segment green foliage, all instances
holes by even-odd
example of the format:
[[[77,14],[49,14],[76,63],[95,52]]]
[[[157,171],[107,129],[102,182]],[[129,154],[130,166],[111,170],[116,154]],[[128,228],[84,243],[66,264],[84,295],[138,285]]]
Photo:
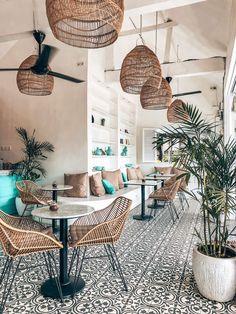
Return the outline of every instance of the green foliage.
[[[23,145],[22,151],[24,155],[21,161],[17,162],[14,166],[15,169],[12,172],[12,174],[15,174],[21,177],[21,179],[26,180],[36,181],[42,176],[46,177],[46,171],[42,165],[42,161],[47,159],[46,153],[54,152],[54,146],[50,143],[46,141],[41,142],[36,140],[35,135],[35,129],[32,134],[33,135],[29,135],[27,131],[21,127],[16,129],[19,137]]]
[[[207,255],[218,257],[224,257],[226,253],[225,245],[230,234],[227,228],[226,220],[230,212],[235,211],[236,205],[235,195],[236,183],[236,140],[230,140],[225,144],[222,136],[215,132],[215,124],[208,122],[202,118],[201,112],[194,106],[187,104],[183,104],[182,108],[177,108],[175,114],[182,119],[182,122],[176,126],[166,127],[162,129],[162,139],[154,138],[154,148],[158,149],[163,143],[169,143],[169,149],[176,144],[181,144],[181,152],[176,159],[176,166],[181,168],[186,171],[186,175],[189,180],[190,175],[196,178],[199,186],[198,195],[190,191],[188,192],[196,201],[200,202],[203,215],[203,236],[196,230],[195,232],[200,241],[199,248]]]

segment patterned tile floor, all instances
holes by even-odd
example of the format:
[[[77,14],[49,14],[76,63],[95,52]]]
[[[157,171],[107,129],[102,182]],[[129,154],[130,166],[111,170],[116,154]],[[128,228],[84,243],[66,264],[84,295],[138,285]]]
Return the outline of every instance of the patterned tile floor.
[[[16,277],[16,281],[4,313],[19,313],[24,314],[41,313],[60,314],[58,313],[109,314],[203,314],[209,313],[214,314],[227,314],[236,313],[236,300],[224,304],[207,300],[200,295],[196,287],[193,277],[191,265],[191,252],[196,239],[193,235],[194,227],[200,227],[200,216],[196,203],[192,202],[190,208],[180,213],[180,219],[173,226],[167,210],[159,210],[152,221],[137,221],[132,219],[132,214],[141,210],[137,207],[131,214],[122,237],[117,246],[117,250],[128,286],[129,291],[125,292],[119,278],[112,271],[106,260],[87,260],[82,275],[86,282],[85,288],[72,300],[68,297],[63,305],[55,300],[43,298],[39,292],[40,286],[47,274],[39,268],[32,268],[37,260],[27,257],[25,263],[32,266],[31,271],[24,271]],[[98,250],[93,250],[92,254],[97,254]]]

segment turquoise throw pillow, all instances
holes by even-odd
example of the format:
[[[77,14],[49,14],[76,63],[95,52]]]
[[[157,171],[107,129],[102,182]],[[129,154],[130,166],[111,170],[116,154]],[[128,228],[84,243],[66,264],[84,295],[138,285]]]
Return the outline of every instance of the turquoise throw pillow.
[[[122,172],[122,178],[124,182],[127,182],[128,181],[127,174]]]
[[[104,187],[107,194],[114,194],[115,192],[116,191],[114,186],[107,180],[103,179],[102,182]]]
[[[127,177],[126,173],[123,173],[122,171],[122,178],[124,182],[127,182],[128,181],[128,177]],[[124,184],[124,187],[128,187],[128,185],[126,184]]]

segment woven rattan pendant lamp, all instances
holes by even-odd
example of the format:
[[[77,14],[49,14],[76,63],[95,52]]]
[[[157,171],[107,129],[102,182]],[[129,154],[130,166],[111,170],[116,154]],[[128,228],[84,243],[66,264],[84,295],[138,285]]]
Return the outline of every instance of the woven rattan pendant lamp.
[[[123,91],[132,94],[140,94],[142,88],[145,82],[150,78],[154,79],[157,85],[157,89],[160,86],[162,77],[161,74],[161,68],[159,60],[151,49],[144,45],[137,45],[134,49],[130,51],[123,61],[121,69],[120,78],[120,83]]]
[[[158,81],[155,80],[155,78],[151,78],[143,85],[140,96],[140,101],[143,108],[143,109],[152,110],[158,110],[167,109],[170,104],[171,104],[172,98],[172,92],[171,88],[169,84],[165,78],[162,78],[161,85],[162,86],[158,87]]]
[[[49,23],[55,37],[59,40],[69,45],[84,48],[99,48],[107,46],[113,43],[118,37],[122,25],[124,13],[124,7],[123,0],[46,0],[46,10]]]
[[[142,14],[140,17],[140,30],[139,37],[141,38],[143,45],[138,45],[132,50],[127,54],[123,61],[121,68],[120,79],[120,83],[123,91],[132,94],[140,94],[143,85],[149,78],[153,78],[159,87],[161,83],[162,75],[160,63],[155,53],[145,45],[142,35]]]
[[[19,71],[18,70],[16,79],[18,88],[21,93],[34,96],[43,96],[50,95],[52,92],[54,84],[54,79],[52,76],[46,75],[37,75],[35,74],[31,71]],[[25,69],[30,68],[35,65],[36,61],[37,61],[38,57],[37,55],[31,55],[22,62],[19,68],[21,69]]]
[[[182,121],[181,116],[180,117],[176,111],[176,109],[182,109],[184,104],[186,104],[180,99],[175,99],[168,108],[167,112],[167,116],[168,122],[173,123],[180,123]]]

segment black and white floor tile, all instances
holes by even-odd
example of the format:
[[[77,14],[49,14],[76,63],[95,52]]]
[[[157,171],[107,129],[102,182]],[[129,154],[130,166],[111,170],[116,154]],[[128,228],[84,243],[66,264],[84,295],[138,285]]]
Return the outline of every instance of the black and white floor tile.
[[[47,276],[46,271],[33,267],[36,263],[36,258],[27,257],[24,263],[32,266],[30,271],[24,271],[18,274],[5,310],[5,314],[34,314],[41,314],[45,313],[56,314],[62,313],[67,314],[73,313],[84,314],[208,314],[230,314],[236,313],[236,300],[226,303],[220,303],[207,300],[200,295],[195,284],[192,272],[191,263],[192,246],[196,243],[196,239],[193,235],[194,227],[200,227],[200,220],[199,209],[193,201],[190,208],[180,213],[180,218],[173,226],[168,210],[158,210],[155,219],[148,221],[139,221],[131,219],[133,214],[140,211],[139,207],[132,211],[121,239],[117,245],[117,251],[128,286],[128,292],[124,291],[121,281],[117,275],[113,273],[107,260],[87,260],[83,270],[82,276],[86,282],[85,288],[73,299],[67,298],[64,304],[54,300],[44,298],[39,294],[40,286]],[[97,254],[99,249],[95,249],[90,254]],[[4,259],[1,258],[1,266]]]

